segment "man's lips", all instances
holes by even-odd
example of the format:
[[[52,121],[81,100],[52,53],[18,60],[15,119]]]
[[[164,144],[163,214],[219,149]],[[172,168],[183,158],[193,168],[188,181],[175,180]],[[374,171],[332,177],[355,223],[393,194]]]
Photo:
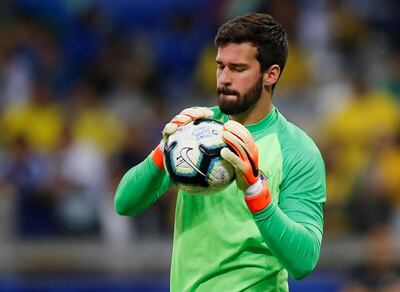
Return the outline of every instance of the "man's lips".
[[[228,94],[220,93],[220,97],[235,98],[238,96],[235,94]]]

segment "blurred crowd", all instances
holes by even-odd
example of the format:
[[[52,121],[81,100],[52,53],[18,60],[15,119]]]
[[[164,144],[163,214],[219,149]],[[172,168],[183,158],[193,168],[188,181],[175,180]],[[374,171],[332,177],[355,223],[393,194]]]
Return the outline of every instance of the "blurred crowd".
[[[400,39],[400,5],[396,0],[374,1],[351,0],[315,1],[300,0],[262,1],[209,0],[133,1],[2,0],[0,4],[0,196],[12,200],[11,237],[20,239],[94,236],[113,242],[128,242],[138,236],[156,236],[171,235],[176,189],[171,191],[145,213],[135,218],[118,217],[113,210],[113,197],[116,186],[124,172],[144,159],[159,141],[161,128],[171,117],[185,107],[197,105],[213,106],[215,95],[215,48],[212,41],[219,24],[233,16],[252,11],[271,13],[288,31],[290,48],[288,63],[274,95],[274,103],[287,118],[303,128],[318,144],[326,163],[328,196],[325,211],[325,234],[333,236],[364,236],[384,229],[390,234],[400,235]]]

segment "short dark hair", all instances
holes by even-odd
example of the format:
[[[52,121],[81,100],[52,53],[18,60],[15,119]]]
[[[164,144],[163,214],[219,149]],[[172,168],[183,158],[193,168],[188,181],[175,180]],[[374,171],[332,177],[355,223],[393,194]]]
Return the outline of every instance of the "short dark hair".
[[[222,25],[220,27],[215,38],[215,44],[217,47],[221,47],[231,43],[243,43],[248,42],[257,47],[258,52],[256,58],[260,64],[260,68],[261,72],[265,72],[269,67],[275,64],[279,65],[282,74],[288,55],[288,46],[287,35],[281,24],[278,22],[270,15],[261,13],[249,13],[228,21]]]

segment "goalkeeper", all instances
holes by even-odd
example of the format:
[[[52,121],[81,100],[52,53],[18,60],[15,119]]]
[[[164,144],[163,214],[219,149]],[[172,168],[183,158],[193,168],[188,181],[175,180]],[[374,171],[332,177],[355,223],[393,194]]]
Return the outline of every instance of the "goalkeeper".
[[[325,170],[321,155],[314,143],[304,132],[286,120],[272,103],[273,90],[284,68],[288,52],[287,36],[281,25],[267,14],[251,13],[230,20],[219,28],[215,41],[218,51],[216,56],[218,105],[210,110],[206,108],[191,108],[185,110],[164,127],[163,140],[176,131],[177,127],[202,117],[212,117],[224,123],[223,138],[234,151],[224,148],[220,154],[235,167],[236,181],[224,190],[209,196],[195,196],[179,191],[177,200],[170,281],[171,291],[288,291],[288,273],[295,279],[301,279],[311,272],[318,261],[323,231],[323,207],[326,199]],[[141,163],[128,171],[122,179],[116,192],[115,208],[118,213],[124,215],[135,215],[143,211],[158,199],[172,184],[164,170],[162,155],[163,147],[162,143]]]

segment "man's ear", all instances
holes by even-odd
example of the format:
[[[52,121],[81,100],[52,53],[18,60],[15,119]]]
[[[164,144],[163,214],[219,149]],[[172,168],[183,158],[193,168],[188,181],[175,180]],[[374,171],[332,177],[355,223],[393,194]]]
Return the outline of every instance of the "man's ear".
[[[280,76],[281,70],[279,66],[280,65],[275,64],[271,66],[268,69],[264,74],[263,78],[263,82],[264,86],[271,86],[275,84],[278,80]]]

